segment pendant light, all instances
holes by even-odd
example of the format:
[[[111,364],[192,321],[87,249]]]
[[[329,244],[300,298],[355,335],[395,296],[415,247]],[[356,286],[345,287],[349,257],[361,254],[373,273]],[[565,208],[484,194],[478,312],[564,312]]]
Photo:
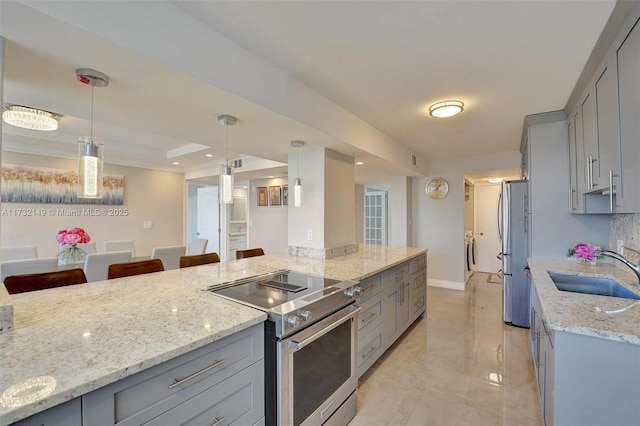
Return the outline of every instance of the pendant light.
[[[18,127],[31,130],[46,131],[55,131],[58,127],[59,115],[46,111],[19,105],[9,105],[4,108],[2,115],[2,118],[5,123]]]
[[[78,141],[78,198],[98,199],[102,198],[103,180],[103,175],[104,143],[94,140],[93,135],[93,118],[94,96],[94,87],[106,87],[109,83],[108,77],[104,74],[95,70],[82,68],[76,70],[76,74],[77,80],[84,84],[91,86],[90,136],[86,137],[80,137]]]
[[[295,141],[291,141],[291,146],[296,148],[296,161],[297,159],[296,173],[297,177],[294,180],[294,207],[301,207],[302,201],[302,189],[301,180],[299,177],[299,148],[304,147],[306,142],[298,140],[293,140]]]
[[[228,147],[229,141],[228,133],[229,126],[237,124],[237,118],[230,115],[220,115],[218,118],[218,123],[222,125],[226,126],[226,160],[225,164],[221,165],[219,183],[219,199],[221,204],[233,204],[233,188],[234,184],[233,167],[229,165],[229,160],[228,155],[229,151]]]

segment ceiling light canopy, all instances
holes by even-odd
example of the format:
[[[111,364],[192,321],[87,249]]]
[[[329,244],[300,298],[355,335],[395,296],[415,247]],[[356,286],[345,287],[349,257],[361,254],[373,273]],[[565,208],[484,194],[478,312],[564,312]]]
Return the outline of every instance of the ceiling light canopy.
[[[464,102],[457,100],[449,100],[440,102],[434,104],[429,107],[429,113],[432,117],[437,118],[446,118],[454,116],[462,112],[464,108]]]
[[[50,112],[38,109],[16,105],[10,105],[5,107],[2,114],[3,121],[6,123],[14,126],[31,130],[46,131],[53,131],[57,129],[59,116]]]

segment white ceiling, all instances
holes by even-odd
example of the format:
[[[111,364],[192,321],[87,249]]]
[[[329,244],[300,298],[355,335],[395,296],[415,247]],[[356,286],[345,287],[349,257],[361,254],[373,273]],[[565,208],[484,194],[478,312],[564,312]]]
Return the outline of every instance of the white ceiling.
[[[524,115],[563,108],[616,2],[604,1],[357,1],[290,1],[178,1],[167,5],[179,21],[186,14],[238,44],[236,49],[260,58],[361,119],[422,158],[431,159],[518,150]],[[41,13],[37,3],[0,2],[2,35],[6,38],[4,73],[4,102],[43,108],[63,115],[58,132],[42,133],[3,126],[3,149],[73,156],[77,137],[89,131],[90,89],[75,80],[75,68],[89,67],[108,74],[112,82],[107,88],[95,88],[94,135],[105,140],[108,162],[176,170],[215,169],[225,155],[225,129],[215,121],[218,114],[235,114],[240,122],[229,129],[230,156],[253,156],[286,163],[293,139],[307,140],[309,150],[322,145],[366,161],[356,169],[357,180],[367,184],[394,174],[412,174],[396,164],[385,160],[361,143],[300,121],[277,110],[238,95],[132,49],[120,42],[68,23],[66,17],[53,18],[56,2],[48,2],[49,14]],[[453,98],[465,101],[465,113],[448,120],[431,119],[425,111],[432,102]],[[111,8],[133,7],[136,2],[88,2]],[[189,46],[167,46],[190,55]],[[117,29],[121,22],[108,22],[104,25]],[[81,10],[91,6],[75,2],[74,7]],[[141,32],[147,23],[139,21]],[[196,149],[192,154],[176,155]]]

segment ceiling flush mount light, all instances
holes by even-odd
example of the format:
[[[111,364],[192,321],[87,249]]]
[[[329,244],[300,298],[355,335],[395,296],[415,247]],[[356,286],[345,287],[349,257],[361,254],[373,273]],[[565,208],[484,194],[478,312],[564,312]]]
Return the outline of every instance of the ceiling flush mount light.
[[[221,165],[219,183],[219,195],[220,203],[225,204],[233,204],[233,188],[234,184],[233,167],[229,165],[228,150],[229,138],[228,132],[229,126],[235,125],[237,122],[237,118],[230,115],[220,115],[218,118],[218,123],[226,127],[226,160],[225,164]]]
[[[354,164],[359,165],[364,165],[364,162],[360,161],[358,161]]]
[[[79,166],[78,177],[78,198],[102,198],[103,178],[104,143],[93,140],[93,127],[94,87],[106,87],[109,83],[109,79],[105,74],[91,69],[82,68],[76,70],[76,76],[77,80],[84,84],[91,86],[90,137],[80,137],[78,143],[78,162]]]
[[[454,100],[448,100],[440,102],[434,104],[429,107],[429,113],[432,117],[439,118],[446,118],[454,116],[462,112],[464,108],[464,104],[462,101]]]
[[[300,140],[291,141],[291,146],[296,148],[297,169],[296,172],[297,177],[294,180],[294,207],[300,207],[302,203],[302,189],[301,180],[299,177],[299,148],[305,147],[305,142]]]
[[[487,178],[488,182],[493,183],[499,183],[503,181],[503,178],[499,177],[495,177],[497,178]]]
[[[60,116],[47,111],[42,110],[18,105],[9,105],[4,108],[2,115],[3,121],[6,123],[14,126],[31,130],[46,131],[53,131],[57,130]]]

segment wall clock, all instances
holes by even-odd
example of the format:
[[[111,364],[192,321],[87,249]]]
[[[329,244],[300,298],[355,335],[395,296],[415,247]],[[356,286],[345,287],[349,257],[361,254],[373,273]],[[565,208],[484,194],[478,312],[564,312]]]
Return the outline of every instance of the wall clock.
[[[448,183],[445,179],[440,177],[436,177],[429,181],[425,187],[425,191],[427,195],[434,199],[440,199],[444,198],[447,194],[449,189]]]

